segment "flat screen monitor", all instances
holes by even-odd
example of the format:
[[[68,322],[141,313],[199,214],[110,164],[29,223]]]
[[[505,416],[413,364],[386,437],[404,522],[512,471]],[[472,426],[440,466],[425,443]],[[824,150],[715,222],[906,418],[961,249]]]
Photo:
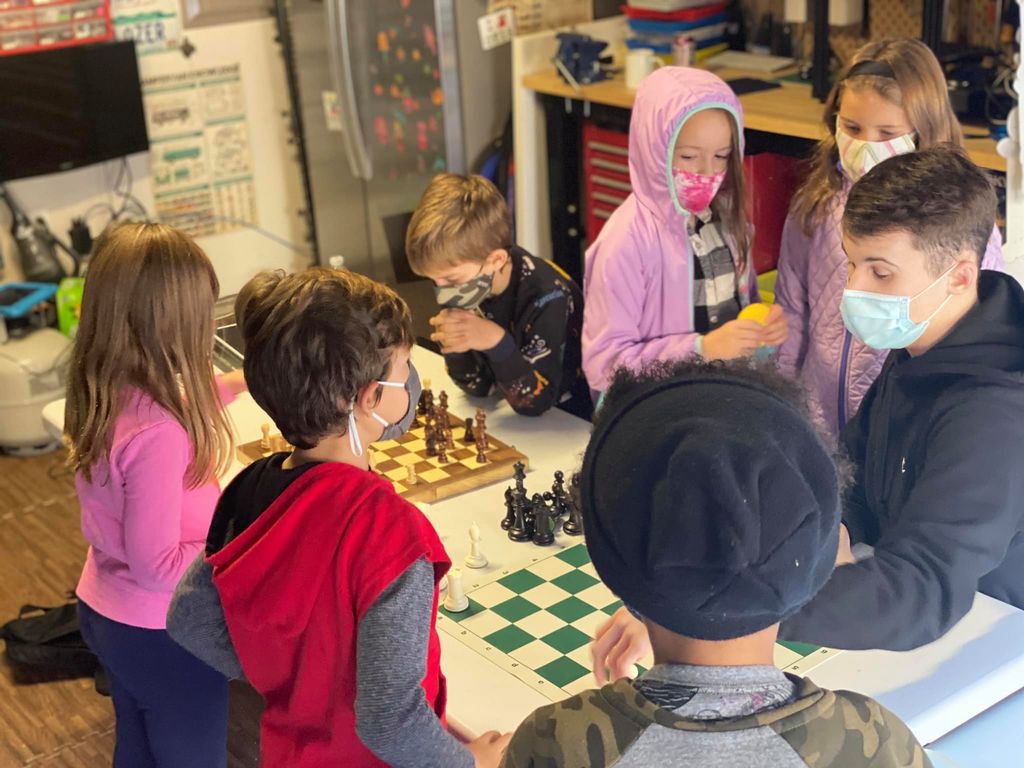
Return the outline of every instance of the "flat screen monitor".
[[[133,41],[119,41],[0,57],[0,182],[69,170],[147,150],[148,141],[135,47]]]

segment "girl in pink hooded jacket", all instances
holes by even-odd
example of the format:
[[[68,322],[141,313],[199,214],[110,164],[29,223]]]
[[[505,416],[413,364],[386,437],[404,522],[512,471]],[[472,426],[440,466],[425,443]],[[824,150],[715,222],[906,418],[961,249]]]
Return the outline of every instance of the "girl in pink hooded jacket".
[[[809,392],[813,406],[834,438],[853,415],[881,368],[888,351],[863,346],[846,330],[838,308],[847,278],[847,260],[842,244],[841,220],[851,185],[877,164],[893,156],[944,143],[963,145],[962,130],[951,108],[944,75],[932,52],[920,41],[904,38],[869,43],[855,54],[826,101],[824,119],[828,134],[816,151],[810,175],[794,199],[783,233],[775,298],[788,315],[790,334],[778,352],[781,372],[799,378]],[[1003,269],[1000,234],[995,229],[981,265],[983,269]]]
[[[592,391],[605,391],[617,367],[638,368],[655,361],[684,358],[697,354],[709,359],[726,359],[750,355],[763,345],[780,345],[786,336],[786,320],[781,310],[773,309],[765,324],[737,318],[742,308],[759,298],[749,253],[751,234],[746,215],[742,158],[743,144],[742,109],[736,96],[724,81],[707,71],[680,67],[663,67],[644,79],[637,92],[629,131],[629,164],[632,195],[616,210],[586,254],[584,287],[583,366]]]

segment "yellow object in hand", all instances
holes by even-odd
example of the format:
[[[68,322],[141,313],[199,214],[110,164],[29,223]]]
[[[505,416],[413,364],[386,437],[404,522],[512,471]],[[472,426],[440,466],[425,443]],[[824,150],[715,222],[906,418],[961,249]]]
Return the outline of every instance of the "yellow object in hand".
[[[737,319],[750,320],[757,322],[763,326],[767,324],[768,316],[770,312],[770,305],[763,303],[753,303],[743,308],[739,314]],[[762,343],[754,353],[754,359],[760,359],[772,353],[774,348]]]
[[[770,305],[763,303],[753,303],[743,308],[738,315],[738,319],[751,320],[758,322],[762,325],[766,325],[770,309]]]

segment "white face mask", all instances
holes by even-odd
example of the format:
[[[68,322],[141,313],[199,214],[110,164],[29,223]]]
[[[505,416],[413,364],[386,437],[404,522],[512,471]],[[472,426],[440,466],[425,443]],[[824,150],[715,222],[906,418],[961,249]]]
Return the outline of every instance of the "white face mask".
[[[870,171],[873,167],[890,158],[915,151],[917,149],[915,132],[884,141],[872,142],[853,138],[847,134],[839,124],[838,115],[835,135],[841,166],[845,174],[851,181],[856,182]]]
[[[351,452],[356,456],[361,456],[364,449],[357,428],[354,407],[348,414],[348,431]],[[389,431],[400,427],[389,422],[374,411],[370,411],[370,416],[384,427],[382,437],[386,436]],[[381,386],[407,388],[407,382],[378,381],[374,382]],[[415,405],[410,392],[410,403],[406,416],[414,415]],[[400,429],[399,435],[406,430]],[[416,381],[418,386],[419,381],[417,376]]]

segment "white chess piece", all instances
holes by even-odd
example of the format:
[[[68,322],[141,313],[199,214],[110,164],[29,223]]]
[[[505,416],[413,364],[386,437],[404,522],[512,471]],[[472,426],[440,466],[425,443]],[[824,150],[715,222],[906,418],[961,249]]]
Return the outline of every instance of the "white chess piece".
[[[475,521],[469,530],[470,544],[470,553],[466,556],[464,561],[466,566],[470,568],[482,568],[488,565],[488,559],[480,552],[481,531]]]
[[[463,585],[461,568],[452,568],[447,575],[448,590],[444,603],[445,609],[450,612],[460,612],[466,610],[469,606],[469,600],[465,593]]]

